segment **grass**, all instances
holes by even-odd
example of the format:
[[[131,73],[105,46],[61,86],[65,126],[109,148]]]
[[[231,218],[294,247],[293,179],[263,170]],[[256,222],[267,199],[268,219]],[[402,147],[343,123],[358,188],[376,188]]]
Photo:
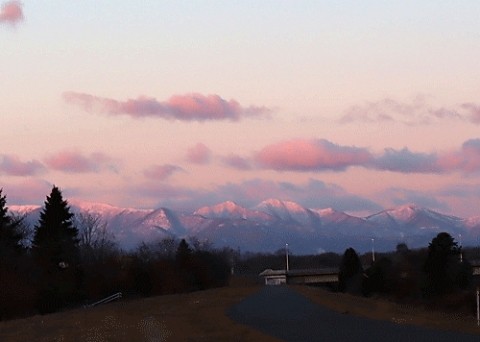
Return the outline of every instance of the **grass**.
[[[124,300],[88,309],[78,309],[42,316],[38,315],[29,318],[10,321],[0,322],[0,341],[90,341],[94,342],[107,341],[249,341],[279,341],[231,320],[224,314],[228,308],[259,289],[258,285],[241,285],[235,282],[230,287],[214,289],[184,294],[170,295],[134,300]]]
[[[373,319],[390,321],[399,324],[408,324],[421,326],[435,329],[462,332],[480,335],[480,329],[477,325],[476,317],[473,315],[468,315],[454,312],[448,313],[439,311],[429,310],[425,308],[412,305],[402,304],[395,303],[382,298],[366,298],[342,293],[332,292],[321,288],[301,286],[294,286],[293,288],[313,301],[319,304],[339,312],[367,317]],[[471,302],[475,301],[474,297]]]
[[[0,341],[90,341],[94,342],[107,341],[258,341],[279,341],[231,320],[225,314],[227,309],[258,290],[261,286],[239,279],[234,279],[229,287],[176,295],[168,295],[135,300],[124,300],[88,309],[77,309],[43,316],[39,315],[24,319],[0,322]],[[444,329],[480,334],[480,328],[476,326],[475,317],[441,313],[411,306],[401,305],[378,298],[366,298],[331,292],[324,289],[300,286],[291,287],[317,303],[343,313],[363,316],[375,319],[389,320],[398,324],[414,324],[439,329]]]

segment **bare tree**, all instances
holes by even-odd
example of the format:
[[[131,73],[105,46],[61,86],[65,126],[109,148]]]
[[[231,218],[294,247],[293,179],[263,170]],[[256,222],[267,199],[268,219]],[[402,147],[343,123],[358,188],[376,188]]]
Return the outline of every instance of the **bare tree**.
[[[173,238],[167,238],[158,242],[156,246],[156,251],[160,258],[174,259],[175,258],[175,254],[178,246],[178,241]]]
[[[101,215],[86,211],[75,214],[76,225],[79,231],[80,245],[84,255],[87,254],[91,255],[95,259],[100,259],[109,251],[110,251],[116,247],[115,238],[113,234],[107,229],[108,223],[102,219]]]

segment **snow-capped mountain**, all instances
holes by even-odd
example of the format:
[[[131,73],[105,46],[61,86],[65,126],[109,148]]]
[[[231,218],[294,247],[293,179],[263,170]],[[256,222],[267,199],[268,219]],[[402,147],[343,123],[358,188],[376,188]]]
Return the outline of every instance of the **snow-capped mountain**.
[[[193,215],[199,215],[204,217],[213,219],[214,218],[243,219],[246,220],[271,220],[274,218],[267,213],[257,210],[253,210],[245,208],[231,201],[227,201],[213,206],[207,207],[203,207],[195,211]]]
[[[70,203],[73,213],[87,213],[100,216],[123,249],[135,248],[141,241],[154,242],[169,237],[182,238],[196,236],[200,241],[207,240],[217,247],[227,246],[245,251],[275,251],[284,247],[287,242],[293,252],[299,254],[314,253],[318,251],[328,251],[343,252],[347,247],[352,247],[362,252],[370,250],[374,239],[376,250],[393,250],[398,243],[405,242],[410,248],[425,247],[440,231],[446,231],[456,239],[461,235],[461,242],[465,245],[477,243],[477,238],[480,233],[480,217],[463,219],[416,206],[411,204],[385,210],[367,217],[356,217],[331,208],[321,209],[306,208],[294,202],[269,199],[252,208],[246,208],[230,201],[211,206],[202,207],[192,213],[178,212],[167,208],[145,209],[120,208],[105,204],[74,201]],[[26,215],[26,222],[33,226],[38,222],[41,206],[11,206],[9,210],[20,215]]]
[[[304,225],[313,223],[312,221],[318,220],[318,215],[314,214],[312,210],[305,208],[298,204],[294,202],[290,201],[284,201],[276,199],[269,199],[262,202],[254,208],[258,211],[267,213],[278,220],[282,220],[282,221],[299,223]]]

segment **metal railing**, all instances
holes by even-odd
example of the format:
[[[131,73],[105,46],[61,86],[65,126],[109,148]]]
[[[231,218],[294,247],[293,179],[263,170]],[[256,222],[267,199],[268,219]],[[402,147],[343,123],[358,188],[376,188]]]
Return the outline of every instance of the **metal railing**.
[[[86,307],[93,307],[101,304],[105,304],[121,298],[122,298],[122,294],[123,293],[119,292],[105,298],[98,301],[89,305],[86,305]]]

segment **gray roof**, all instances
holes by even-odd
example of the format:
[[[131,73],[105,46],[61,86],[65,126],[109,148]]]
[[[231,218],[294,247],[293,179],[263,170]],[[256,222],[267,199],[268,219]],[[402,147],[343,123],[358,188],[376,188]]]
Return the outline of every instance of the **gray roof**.
[[[264,277],[269,276],[280,276],[284,275],[293,276],[299,276],[316,275],[337,274],[340,269],[336,268],[329,268],[307,269],[294,269],[287,272],[285,269],[281,270],[277,270],[267,269],[260,273],[259,275]]]

